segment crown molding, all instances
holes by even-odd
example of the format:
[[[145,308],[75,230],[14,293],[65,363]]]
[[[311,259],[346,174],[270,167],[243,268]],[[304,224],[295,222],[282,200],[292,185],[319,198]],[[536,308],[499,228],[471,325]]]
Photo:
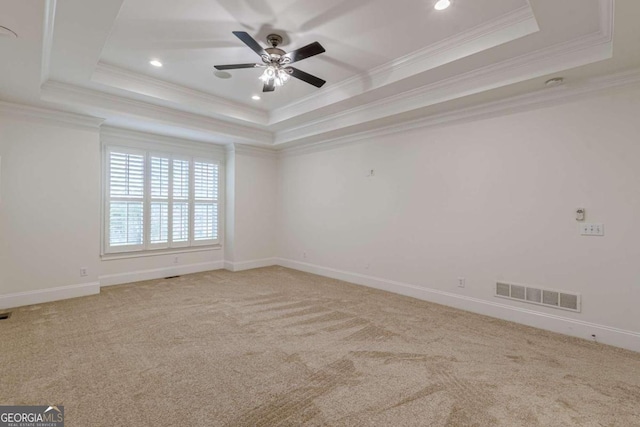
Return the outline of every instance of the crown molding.
[[[599,27],[601,35],[609,42],[613,41],[614,24],[615,8],[615,0],[599,0]]]
[[[468,122],[563,104],[599,95],[608,91],[636,87],[640,88],[640,68],[605,76],[594,78],[569,86],[563,86],[555,88],[547,88],[517,96],[442,113],[400,123],[324,140],[324,141],[278,149],[279,157],[286,157],[306,154],[334,149],[354,143],[363,143],[373,138],[401,133],[414,130]]]
[[[446,79],[370,103],[323,117],[276,133],[275,138],[275,145],[283,144],[375,120],[490,90],[507,85],[599,61],[612,57],[612,34],[603,32],[602,28],[598,31],[578,38],[480,68]],[[611,4],[612,0],[602,0]]]
[[[84,130],[97,130],[103,124],[104,119],[50,109],[15,103],[0,101],[0,114],[20,119],[32,120],[65,127],[69,127]]]
[[[348,79],[313,95],[274,111],[271,116],[264,110],[255,109],[214,96],[132,72],[109,64],[98,63],[91,80],[105,84],[109,78],[114,87],[131,91],[132,87],[143,88],[132,92],[173,103],[176,107],[126,97],[97,90],[49,80],[42,85],[41,99],[58,103],[81,106],[90,114],[106,117],[108,125],[127,126],[134,122],[141,123],[140,128],[194,138],[197,131],[207,140],[225,144],[232,143],[253,144],[285,150],[294,145],[300,145],[331,135],[326,141],[341,140],[350,127],[365,124],[375,126],[376,120],[429,106],[608,58],[612,53],[614,0],[597,0],[599,7],[599,30],[588,35],[464,73],[363,105],[296,125],[274,121],[283,109],[291,108],[293,117],[305,114],[304,106],[330,96],[353,96],[348,91],[355,86],[362,92],[362,75]],[[381,86],[423,71],[425,67],[434,67],[442,61],[449,62],[455,60],[457,55],[466,56],[479,47],[497,45],[539,30],[531,8],[527,5],[482,25],[375,68],[370,74],[378,79]],[[284,129],[273,134],[265,123],[279,123]],[[47,0],[47,6],[54,9],[45,14],[52,17],[55,10],[55,0]],[[220,110],[219,118],[213,117],[207,111]],[[179,109],[178,104],[185,105],[191,112]],[[197,114],[198,110],[205,110],[206,114]],[[252,123],[252,114],[259,120]]]
[[[152,133],[112,126],[103,125],[100,130],[101,140],[105,143],[112,143],[116,145],[123,141],[150,144],[159,148],[166,147],[182,147],[191,150],[196,150],[206,154],[214,154],[224,157],[225,149],[225,145],[204,142]]]
[[[368,72],[349,78],[322,91],[308,96],[288,105],[272,111],[269,124],[273,125],[317,109],[390,84],[468,56],[537,32],[539,28],[531,7],[527,4],[496,19],[449,38],[443,40],[374,68]]]
[[[226,152],[256,157],[260,157],[264,158],[275,159],[278,157],[278,151],[270,148],[259,147],[243,144],[234,143],[226,145]]]
[[[203,131],[212,135],[212,139],[222,143],[241,141],[252,143],[269,145],[273,144],[273,136],[269,131],[256,129],[208,117],[185,112],[111,94],[64,83],[49,80],[41,88],[41,99],[51,102],[73,105],[78,105],[98,112],[106,117],[113,115],[154,124],[167,125],[182,129]]]
[[[46,0],[44,6],[43,38],[41,64],[41,77],[40,84],[42,84],[49,79],[50,69],[51,49],[52,50],[54,26],[56,5],[56,0]]]
[[[170,102],[178,106],[188,106],[194,110],[202,110],[210,112],[211,117],[235,120],[244,124],[264,126],[268,124],[269,115],[267,111],[249,107],[220,97],[195,90],[130,71],[110,64],[99,62],[90,78],[94,82],[146,96]]]

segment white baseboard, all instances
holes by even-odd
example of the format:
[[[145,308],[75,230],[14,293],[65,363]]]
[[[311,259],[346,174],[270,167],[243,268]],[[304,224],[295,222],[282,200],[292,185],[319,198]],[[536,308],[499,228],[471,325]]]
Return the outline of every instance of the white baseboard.
[[[39,290],[22,292],[4,295],[0,295],[0,309],[4,309],[37,304],[90,295],[98,294],[100,290],[100,282],[86,283]]]
[[[281,266],[324,276],[436,303],[472,312],[522,324],[567,335],[591,340],[594,333],[598,342],[635,351],[640,353],[640,332],[631,331],[537,311],[508,305],[502,303],[485,300],[417,286],[413,285],[330,268],[283,258],[277,258],[276,263]]]
[[[99,278],[101,287],[109,286],[128,283],[156,279],[173,276],[216,270],[224,268],[224,261],[216,261],[214,262],[209,262],[184,265],[178,265],[169,267],[145,270],[100,276]]]
[[[277,264],[277,258],[265,258],[263,259],[253,260],[236,262],[226,261],[224,263],[224,268],[230,271],[236,272],[241,271],[257,268],[272,266]]]

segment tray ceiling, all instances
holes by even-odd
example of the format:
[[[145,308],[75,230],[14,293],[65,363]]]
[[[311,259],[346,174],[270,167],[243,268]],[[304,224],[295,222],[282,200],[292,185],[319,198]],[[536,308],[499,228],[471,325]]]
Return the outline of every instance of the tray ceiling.
[[[17,0],[7,0],[0,7],[4,22],[12,22],[29,36],[12,41],[0,39],[0,48],[8,59],[0,69],[0,98],[56,108],[104,118],[108,124],[220,143],[237,142],[276,147],[321,140],[323,134],[334,136],[404,118],[414,119],[420,111],[438,112],[467,98],[477,101],[520,92],[518,87],[531,87],[531,80],[572,70],[586,70],[575,75],[589,77],[589,68],[605,74],[640,65],[640,52],[627,48],[637,42],[640,32],[628,17],[640,11],[638,2],[618,1],[616,19],[622,35],[615,41],[617,50],[626,53],[624,58],[614,57],[614,0],[564,0],[556,3],[545,0],[453,0],[448,10],[434,10],[435,0],[405,0],[396,3],[383,0],[346,1],[342,0],[192,0],[179,2],[167,0],[47,0],[38,5]],[[328,83],[319,89],[295,79],[271,93],[261,93],[260,69],[231,70],[229,79],[215,77],[213,65],[260,61],[259,57],[234,36],[231,31],[246,31],[265,47],[267,34],[274,33],[284,36],[283,50],[289,51],[318,40],[327,52],[298,63],[296,67],[325,79]],[[152,67],[150,60],[161,60],[163,67]]]

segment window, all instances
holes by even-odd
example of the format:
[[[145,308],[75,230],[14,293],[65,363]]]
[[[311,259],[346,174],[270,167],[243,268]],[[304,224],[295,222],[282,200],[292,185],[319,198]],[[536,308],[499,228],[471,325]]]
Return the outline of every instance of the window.
[[[134,149],[107,146],[105,153],[106,184],[105,191],[105,253],[112,253],[177,248],[202,245],[219,244],[219,183],[220,165],[216,160]]]

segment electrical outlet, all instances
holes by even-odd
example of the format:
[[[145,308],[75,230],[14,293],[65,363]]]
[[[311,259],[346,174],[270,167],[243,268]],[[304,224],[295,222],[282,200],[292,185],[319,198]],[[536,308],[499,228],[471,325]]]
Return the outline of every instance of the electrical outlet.
[[[463,277],[459,277],[458,280],[458,287],[463,288],[465,287],[465,278]]]
[[[365,265],[365,269],[368,270],[369,270],[370,266],[370,263],[366,263]]]
[[[88,268],[84,267],[81,267],[80,270],[80,275],[81,277],[85,277],[88,276]]]
[[[307,258],[307,254],[305,250],[302,254],[302,256],[305,260]]]
[[[175,264],[178,264],[179,260],[179,257],[175,256],[173,260],[174,265]]]
[[[604,224],[588,223],[580,224],[580,234],[584,236],[604,236]]]

